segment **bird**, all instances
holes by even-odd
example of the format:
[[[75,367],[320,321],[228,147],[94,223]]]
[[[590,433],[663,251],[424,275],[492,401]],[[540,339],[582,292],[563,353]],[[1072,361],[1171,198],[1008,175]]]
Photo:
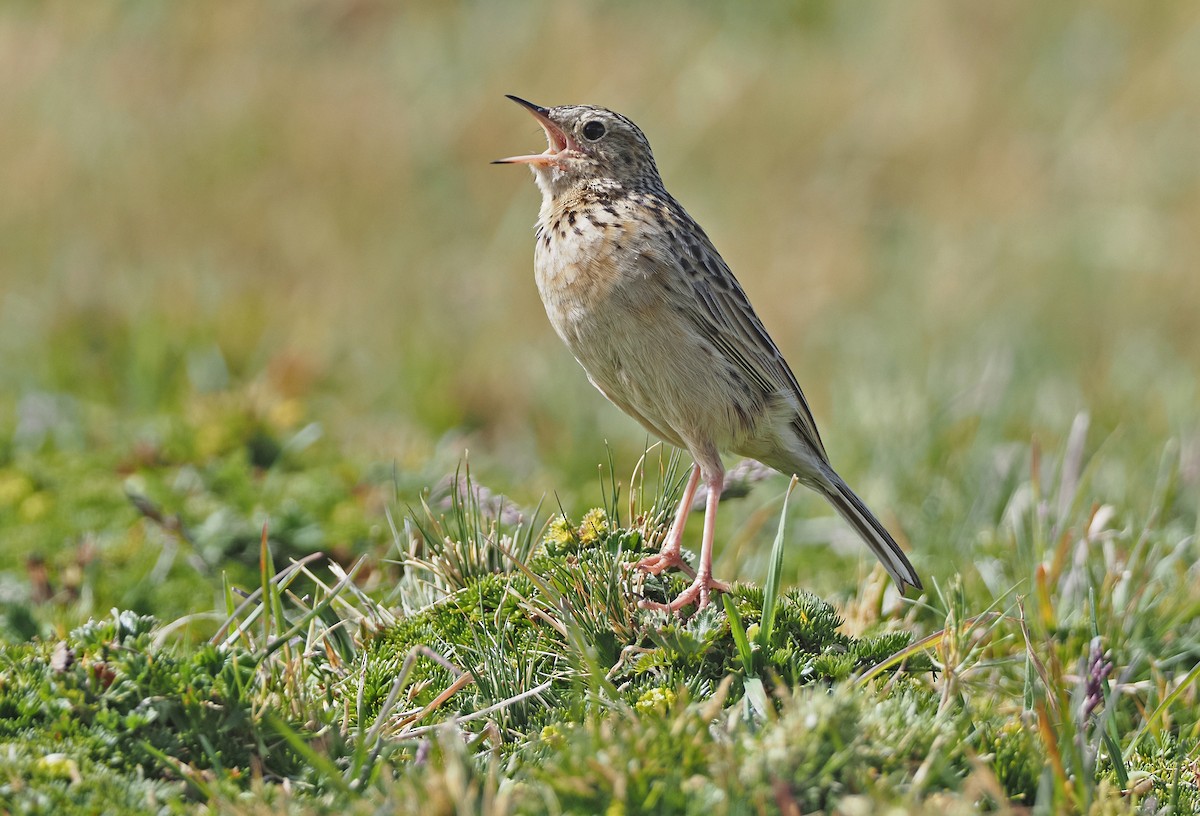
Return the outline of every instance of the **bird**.
[[[729,585],[712,577],[715,523],[725,475],[721,454],[735,454],[762,462],[822,495],[852,527],[882,563],[901,591],[924,588],[914,568],[891,534],[831,466],[808,403],[790,367],[749,302],[746,293],[705,232],[665,188],[648,139],[632,120],[610,109],[584,104],[543,107],[516,96],[506,95],[533,115],[544,131],[548,146],[544,152],[498,159],[493,164],[528,165],[543,197],[535,230],[535,280],[552,327],[585,370],[592,384],[609,400],[658,438],[688,451],[693,461],[675,516],[658,552],[637,562],[637,569],[656,575],[672,568],[692,572],[682,556],[683,531],[700,481],[707,487],[700,554],[692,583],[667,604],[642,601],[641,606],[679,614],[685,607],[705,608],[714,592],[729,592]]]

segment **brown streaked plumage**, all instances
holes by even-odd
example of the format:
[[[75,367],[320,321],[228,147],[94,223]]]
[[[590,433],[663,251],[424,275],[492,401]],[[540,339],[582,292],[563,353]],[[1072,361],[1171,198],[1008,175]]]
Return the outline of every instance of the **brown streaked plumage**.
[[[912,565],[890,534],[831,467],[807,402],[793,374],[748,301],[744,291],[703,230],[664,188],[648,141],[634,122],[612,111],[587,104],[546,108],[509,96],[533,114],[547,134],[547,151],[498,161],[530,165],[543,198],[536,231],[535,275],[550,322],[602,394],[651,432],[692,454],[694,464],[674,521],[660,552],[637,565],[653,574],[674,567],[687,569],[680,555],[684,526],[700,478],[708,487],[699,565],[692,585],[664,608],[676,611],[688,605],[706,606],[711,590],[727,588],[711,576],[714,522],[725,475],[720,455],[727,451],[759,460],[822,494],[862,537],[901,588],[923,586]]]

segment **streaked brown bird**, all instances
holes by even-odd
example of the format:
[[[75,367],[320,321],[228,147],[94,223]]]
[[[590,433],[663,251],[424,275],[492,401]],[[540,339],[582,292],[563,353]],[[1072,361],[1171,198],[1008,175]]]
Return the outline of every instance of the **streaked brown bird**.
[[[685,523],[700,479],[708,486],[699,564],[693,583],[669,604],[643,604],[676,612],[691,603],[703,609],[713,591],[729,588],[712,577],[714,525],[725,474],[720,454],[728,452],[762,461],[823,495],[864,540],[900,587],[923,587],[911,563],[883,525],[832,468],[801,387],[734,276],[703,230],[665,189],[646,136],[630,119],[610,110],[585,104],[545,108],[509,95],[532,114],[544,130],[549,145],[544,152],[501,159],[495,163],[530,165],[543,198],[536,229],[535,276],[550,322],[587,373],[591,382],[613,403],[663,440],[689,451],[694,462],[673,522],[659,553],[639,562],[638,568],[656,574],[671,568],[689,569],[680,556]]]

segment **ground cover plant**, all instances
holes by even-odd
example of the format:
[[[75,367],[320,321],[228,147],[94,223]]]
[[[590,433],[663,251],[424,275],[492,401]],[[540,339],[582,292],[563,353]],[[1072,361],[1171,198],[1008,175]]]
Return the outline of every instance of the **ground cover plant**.
[[[789,4],[388,4],[350,0],[192,6],[98,1],[5,4],[0,11],[0,740],[0,813],[1190,813],[1200,808],[1200,283],[1199,12],[1194,4]],[[782,477],[729,461],[736,483],[718,517],[716,575],[736,585],[707,611],[675,620],[636,607],[680,590],[623,567],[657,542],[684,466],[601,400],[550,332],[529,278],[534,188],[487,163],[538,144],[537,126],[513,124],[505,92],[548,104],[589,101],[627,112],[648,132],[667,184],[712,235],[802,381],[833,461],[910,552],[927,591],[902,600],[829,508]]]
[[[1049,502],[1036,479],[1015,484],[1013,495],[1035,497],[1003,525],[1012,566],[1029,574],[1010,591],[990,597],[975,578],[954,577],[915,604],[882,603],[882,572],[864,582],[852,636],[835,608],[802,590],[780,590],[778,574],[788,539],[787,514],[781,514],[766,586],[739,582],[723,602],[685,619],[637,609],[639,597],[662,598],[682,588],[683,577],[638,578],[626,566],[663,534],[679,479],[676,460],[648,454],[628,488],[612,476],[600,505],[576,519],[519,514],[462,473],[420,506],[394,506],[387,560],[365,556],[344,567],[320,554],[287,554],[288,540],[259,531],[257,580],[239,586],[226,577],[222,618],[206,642],[179,638],[199,623],[191,615],[171,622],[118,610],[65,632],[39,627],[36,611],[14,616],[37,634],[5,646],[0,688],[5,800],[14,811],[69,812],[104,807],[139,813],[199,806],[216,811],[465,808],[487,812],[854,812],[854,807],[1041,809],[1047,812],[1187,812],[1196,806],[1200,616],[1189,584],[1195,579],[1194,538],[1171,521],[1175,467],[1167,460],[1143,526],[1114,527],[1115,508],[1056,500],[1085,479],[1087,458],[1068,448]]]

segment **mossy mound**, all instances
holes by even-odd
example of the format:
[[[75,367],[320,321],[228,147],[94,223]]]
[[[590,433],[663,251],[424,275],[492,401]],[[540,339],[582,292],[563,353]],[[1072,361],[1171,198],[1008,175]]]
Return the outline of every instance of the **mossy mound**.
[[[562,541],[553,523],[546,541],[525,563],[506,573],[491,572],[468,578],[449,596],[409,616],[381,634],[371,643],[363,688],[364,714],[374,718],[406,661],[410,664],[404,703],[414,724],[433,724],[455,713],[500,706],[498,720],[515,735],[528,734],[551,723],[578,720],[584,713],[577,687],[601,684],[633,706],[661,689],[672,694],[683,688],[691,700],[708,698],[727,675],[733,678],[732,694],[740,695],[747,674],[721,597],[702,610],[685,609],[682,617],[638,608],[639,600],[666,601],[686,587],[684,575],[644,576],[630,566],[645,550],[640,532],[631,529],[601,530],[588,541]],[[909,632],[884,630],[858,639],[837,631],[843,622],[832,606],[809,593],[793,590],[780,595],[770,640],[757,646],[754,664],[768,690],[843,680],[886,659],[911,643]],[[728,593],[737,617],[753,638],[762,618],[765,592],[761,587],[739,583]],[[932,667],[922,655],[907,662],[906,670],[921,673]],[[546,689],[509,707],[504,702],[543,684]],[[449,697],[443,695],[466,672],[473,676]]]

